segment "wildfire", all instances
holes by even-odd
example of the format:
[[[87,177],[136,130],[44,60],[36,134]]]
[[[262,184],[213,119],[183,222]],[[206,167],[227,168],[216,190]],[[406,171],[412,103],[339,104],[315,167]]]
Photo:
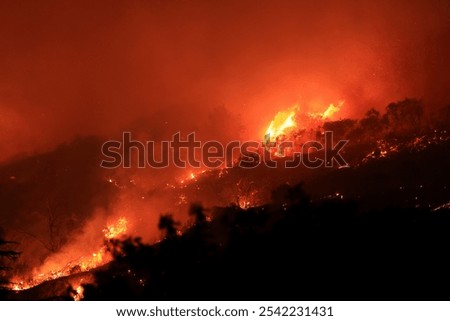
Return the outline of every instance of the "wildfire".
[[[322,119],[328,119],[332,117],[335,113],[340,111],[341,107],[343,104],[343,102],[340,102],[336,107],[334,104],[330,104],[328,108],[322,113]]]
[[[127,231],[128,227],[128,222],[125,217],[120,217],[116,223],[117,224],[110,225],[108,226],[103,230],[105,238],[108,240],[115,238],[122,235]]]
[[[78,285],[80,286],[77,286],[75,290],[77,292],[73,295],[73,299],[76,301],[79,301],[83,299],[84,297],[84,289],[82,285]]]
[[[330,119],[335,113],[339,112],[344,103],[344,101],[341,101],[338,105],[330,104],[326,110],[322,112],[313,113],[309,113],[308,115],[310,118],[323,120]]]
[[[307,123],[317,123],[317,120],[322,121],[329,119],[335,114],[340,111],[344,101],[342,101],[336,105],[331,103],[323,112],[300,114],[298,105],[294,105],[294,106],[285,111],[281,111],[276,114],[274,118],[271,122],[265,133],[266,139],[270,138],[271,141],[275,141],[279,137],[286,135],[289,135],[292,131],[296,130],[299,126],[296,122],[300,119],[305,121],[304,127],[309,127]]]
[[[277,114],[271,122],[266,132],[266,136],[270,134],[270,138],[275,139],[280,136],[286,134],[287,130],[291,130],[297,126],[296,124],[295,117],[299,107],[295,106],[287,111],[278,112]]]
[[[51,269],[47,272],[43,267],[28,280],[13,280],[12,290],[18,291],[28,289],[47,281],[70,275],[74,273],[86,272],[112,261],[112,256],[108,251],[106,245],[103,245],[98,251],[93,253],[90,255],[81,257],[74,261],[68,263],[57,270]],[[103,230],[103,234],[106,241],[123,236],[128,231],[128,222],[126,218],[121,217],[113,224],[108,225]],[[74,296],[75,301],[83,298],[83,287],[79,284],[76,288],[76,294]],[[45,272],[41,272],[43,268]]]

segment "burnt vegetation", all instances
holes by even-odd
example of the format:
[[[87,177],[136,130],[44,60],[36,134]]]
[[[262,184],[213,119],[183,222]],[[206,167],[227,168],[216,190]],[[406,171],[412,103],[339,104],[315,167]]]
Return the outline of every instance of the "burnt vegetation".
[[[8,272],[12,269],[11,264],[19,257],[20,253],[14,249],[17,245],[17,242],[12,241],[8,241],[4,239],[0,236],[0,299],[2,299],[6,296],[8,287],[9,287],[10,283],[8,279]]]
[[[189,213],[194,219],[193,225],[178,235],[176,222],[168,215],[161,216],[159,227],[167,235],[159,244],[144,245],[138,237],[115,242],[110,246],[116,258],[107,269],[96,273],[96,285],[85,285],[85,300],[127,300],[154,299],[182,300],[234,299],[268,300],[272,299],[295,300],[406,300],[449,299],[450,278],[447,272],[450,266],[445,254],[450,244],[450,219],[448,183],[450,179],[447,160],[450,155],[450,144],[446,136],[449,126],[448,107],[435,115],[424,117],[422,101],[407,99],[387,106],[384,115],[372,108],[358,121],[346,119],[324,124],[323,130],[331,130],[339,138],[351,140],[347,156],[360,161],[353,167],[341,170],[316,171],[313,176],[305,176],[305,184],[283,184],[271,192],[271,201],[263,205],[244,209],[234,205],[211,208],[208,216],[200,204],[192,204]],[[285,179],[290,175],[279,169],[278,173]],[[254,169],[258,176],[264,176],[263,169]]]
[[[434,211],[424,209],[391,207],[380,210],[361,212],[358,203],[351,200],[331,199],[310,203],[301,186],[280,186],[274,193],[273,203],[244,210],[235,206],[213,209],[212,222],[198,221],[180,236],[168,233],[165,239],[154,245],[143,244],[139,238],[113,242],[111,249],[115,254],[115,259],[107,269],[96,273],[97,285],[85,285],[85,300],[228,300],[245,299],[258,300],[279,299],[288,300],[433,299],[449,299],[447,289],[450,284],[450,278],[447,272],[450,267],[446,254],[450,241],[450,212],[447,208]]]
[[[223,300],[249,299],[254,300],[392,300],[449,300],[450,296],[446,290],[450,286],[449,267],[446,252],[450,244],[450,172],[448,168],[450,153],[450,106],[426,115],[422,102],[414,98],[388,104],[384,114],[372,108],[360,120],[346,119],[325,123],[312,134],[322,140],[324,131],[332,131],[336,139],[349,139],[343,155],[350,164],[349,168],[294,169],[257,167],[253,169],[232,168],[220,177],[210,172],[181,190],[191,201],[202,200],[185,207],[191,223],[183,226],[171,213],[161,215],[158,225],[163,239],[155,244],[145,244],[139,237],[110,241],[109,248],[115,259],[109,264],[93,272],[96,282],[84,285],[84,300]],[[42,202],[42,210],[54,225],[58,222],[58,207]],[[8,292],[8,299],[50,298],[32,288],[33,294]],[[238,194],[235,201],[227,206],[211,206],[229,190]],[[246,204],[251,197],[263,199],[258,205]]]

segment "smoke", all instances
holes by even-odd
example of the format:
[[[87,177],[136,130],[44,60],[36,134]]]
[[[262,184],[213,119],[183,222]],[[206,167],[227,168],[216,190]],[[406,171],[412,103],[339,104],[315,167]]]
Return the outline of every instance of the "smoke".
[[[318,1],[314,2],[284,1],[174,1],[128,2],[47,1],[43,3],[4,1],[0,4],[0,134],[2,138],[0,162],[22,153],[42,152],[78,135],[112,135],[139,123],[155,135],[160,135],[167,121],[170,129],[193,128],[200,132],[208,132],[207,115],[213,113],[214,108],[225,106],[231,116],[217,132],[230,132],[228,125],[240,122],[245,125],[247,135],[253,137],[261,132],[275,112],[296,103],[311,110],[345,99],[344,116],[359,115],[371,107],[383,108],[388,102],[410,97],[423,98],[429,106],[440,106],[449,102],[450,82],[448,75],[450,12],[448,1]]]
[[[303,111],[322,112],[331,103],[345,102],[340,113],[340,117],[359,117],[371,107],[382,109],[390,102],[412,97],[424,100],[426,109],[438,108],[450,103],[450,80],[448,76],[450,51],[450,3],[444,0],[402,1],[199,1],[50,1],[45,2],[1,1],[0,10],[0,163],[31,154],[48,151],[79,136],[94,135],[104,140],[121,137],[121,131],[132,131],[135,140],[164,140],[181,130],[184,134],[194,131],[199,140],[259,139],[276,113],[297,103]],[[99,168],[100,149],[95,146],[83,155],[82,145],[74,145],[70,154],[64,149],[50,158],[31,160],[17,170],[4,169],[0,178],[9,193],[4,195],[4,229],[20,226],[25,220],[27,235],[18,240],[27,244],[23,257],[28,268],[38,266],[49,253],[40,243],[46,243],[48,208],[43,200],[53,197],[64,204],[57,211],[68,237],[76,241],[62,247],[63,251],[51,255],[46,261],[48,265],[90,253],[103,244],[102,230],[109,219],[125,215],[131,222],[130,234],[144,236],[145,241],[158,240],[157,219],[164,210],[178,214],[182,195],[170,191],[170,179],[187,176],[185,171],[175,169],[138,171],[134,169],[105,172]],[[229,201],[214,195],[210,200],[218,203]],[[115,181],[105,188],[109,176]],[[30,243],[30,232],[38,235]]]

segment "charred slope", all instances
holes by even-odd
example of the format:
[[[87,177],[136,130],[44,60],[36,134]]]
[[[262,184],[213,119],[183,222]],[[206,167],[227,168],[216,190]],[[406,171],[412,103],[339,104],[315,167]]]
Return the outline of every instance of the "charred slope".
[[[227,200],[239,205],[240,200],[250,200],[250,206],[267,202],[274,187],[283,184],[295,185],[302,182],[307,193],[314,200],[329,198],[349,199],[356,200],[364,210],[377,209],[382,209],[389,206],[400,207],[421,207],[433,209],[450,200],[450,169],[447,162],[450,157],[450,139],[439,143],[425,146],[419,150],[414,148],[403,147],[385,157],[376,159],[365,159],[365,156],[376,146],[367,147],[353,146],[348,152],[350,157],[358,161],[347,168],[326,168],[310,169],[303,167],[291,169],[284,168],[281,164],[276,168],[268,168],[263,164],[252,169],[236,167],[227,170],[221,175],[210,173],[199,178],[185,187],[179,188],[191,201],[200,201],[209,206],[214,204],[214,200]],[[234,192],[235,198],[230,197]]]
[[[72,237],[78,233],[87,220],[91,218],[95,208],[107,208],[117,191],[113,186],[106,181],[105,175],[99,167],[101,139],[96,137],[84,137],[59,146],[54,150],[49,152],[26,157],[9,162],[0,166],[0,197],[2,218],[0,229],[4,229],[5,235],[17,242],[15,249],[23,253],[7,273],[15,275],[25,273],[40,264],[46,256],[57,251],[70,241]]]
[[[71,143],[61,145],[53,151],[28,157],[5,164],[0,167],[0,200],[5,218],[18,219],[23,218],[23,213],[46,212],[50,206],[62,212],[84,214],[88,213],[96,206],[107,206],[109,199],[108,189],[111,189],[99,169],[101,139],[94,137],[77,138]],[[98,193],[99,189],[102,193]]]
[[[447,272],[450,267],[446,254],[450,241],[450,211],[444,207],[435,210],[438,204],[447,203],[450,198],[446,185],[450,178],[446,160],[450,154],[449,141],[420,151],[404,150],[389,158],[376,160],[345,170],[318,171],[306,179],[305,186],[322,196],[311,201],[301,185],[283,185],[272,193],[272,203],[244,210],[237,206],[232,206],[212,209],[212,222],[200,221],[180,236],[172,235],[156,245],[150,246],[133,239],[115,244],[116,259],[108,270],[97,273],[97,285],[86,286],[85,298],[89,300],[128,300],[132,299],[171,300],[237,300],[241,299],[266,300],[449,300],[450,296],[446,290],[450,284],[450,278]],[[247,173],[255,178],[264,176],[259,175],[264,169],[256,169]],[[285,170],[279,169],[274,177],[287,176]],[[337,196],[335,191],[345,191]]]
[[[252,170],[232,169],[220,181],[213,178],[199,180],[196,184],[213,184],[209,187],[214,190],[214,184],[232,184],[234,179],[250,178],[273,184],[270,174],[281,181],[305,180],[305,185],[283,185],[272,193],[272,201],[265,205],[244,210],[237,206],[214,208],[209,212],[202,210],[212,221],[200,220],[180,236],[173,234],[155,245],[145,245],[137,238],[114,243],[115,260],[106,268],[95,273],[96,283],[85,285],[84,295],[86,300],[201,299],[304,300],[415,299],[450,299],[445,289],[450,285],[450,279],[447,272],[450,267],[445,255],[450,243],[450,213],[448,209],[432,210],[437,204],[447,203],[450,198],[445,185],[449,178],[446,162],[450,150],[448,141],[419,151],[403,150],[389,158],[377,159],[349,169],[311,171],[309,176],[282,169],[272,171],[262,168]],[[51,291],[35,289],[10,298],[42,299],[71,298]],[[41,289],[58,289],[59,293],[68,290],[67,283],[56,280],[42,285]],[[309,195],[314,195],[311,202]]]
[[[149,246],[132,239],[117,244],[117,258],[108,270],[96,273],[97,285],[85,285],[85,300],[258,300],[387,300],[398,299],[405,300],[450,299],[447,289],[450,284],[450,278],[447,272],[450,265],[446,258],[446,252],[449,245],[450,212],[446,210],[432,212],[425,210],[409,208],[389,208],[357,215],[357,203],[339,200],[328,200],[313,204],[289,197],[281,204],[273,204],[247,210],[234,207],[215,209],[213,221],[198,223],[181,236],[169,237],[157,245]]]

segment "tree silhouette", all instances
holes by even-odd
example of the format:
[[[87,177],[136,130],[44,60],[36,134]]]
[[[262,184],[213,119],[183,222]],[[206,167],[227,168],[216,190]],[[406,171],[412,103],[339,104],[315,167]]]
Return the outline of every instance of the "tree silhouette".
[[[366,112],[365,117],[361,119],[359,123],[364,133],[369,135],[369,136],[373,137],[373,135],[378,135],[381,133],[381,129],[383,128],[381,121],[381,117],[380,112],[373,108],[372,108]]]
[[[306,192],[304,191],[303,184],[298,184],[294,186],[291,186],[287,184],[282,184],[277,188],[272,191],[271,199],[274,204],[281,205],[285,204],[286,205],[305,205],[309,203],[310,199]]]
[[[450,105],[447,105],[437,111],[436,116],[435,114],[436,119],[434,119],[434,125],[441,129],[447,130],[450,129]]]
[[[421,129],[421,125],[423,113],[423,106],[422,102],[416,99],[408,99],[394,103],[389,104],[386,108],[386,113],[383,117],[383,121],[388,125],[392,134],[402,135],[416,133]]]
[[[204,210],[203,206],[199,203],[192,203],[190,206],[188,214],[195,217],[195,221],[197,224],[200,223],[204,222],[206,219],[206,215],[204,214]]]
[[[9,283],[6,276],[6,272],[11,269],[10,268],[7,261],[11,261],[17,259],[21,253],[16,251],[8,249],[4,249],[5,246],[13,244],[17,244],[16,242],[8,241],[7,241],[2,238],[0,238],[0,289],[3,288]]]
[[[345,137],[348,132],[355,126],[356,122],[355,120],[349,119],[344,119],[340,120],[331,122],[325,122],[322,128],[326,131],[332,131],[334,135],[336,138],[340,138]]]
[[[159,219],[158,227],[160,230],[165,231],[166,237],[172,237],[176,236],[177,232],[177,231],[176,227],[179,223],[174,220],[172,214],[166,214],[160,216],[160,221]]]

